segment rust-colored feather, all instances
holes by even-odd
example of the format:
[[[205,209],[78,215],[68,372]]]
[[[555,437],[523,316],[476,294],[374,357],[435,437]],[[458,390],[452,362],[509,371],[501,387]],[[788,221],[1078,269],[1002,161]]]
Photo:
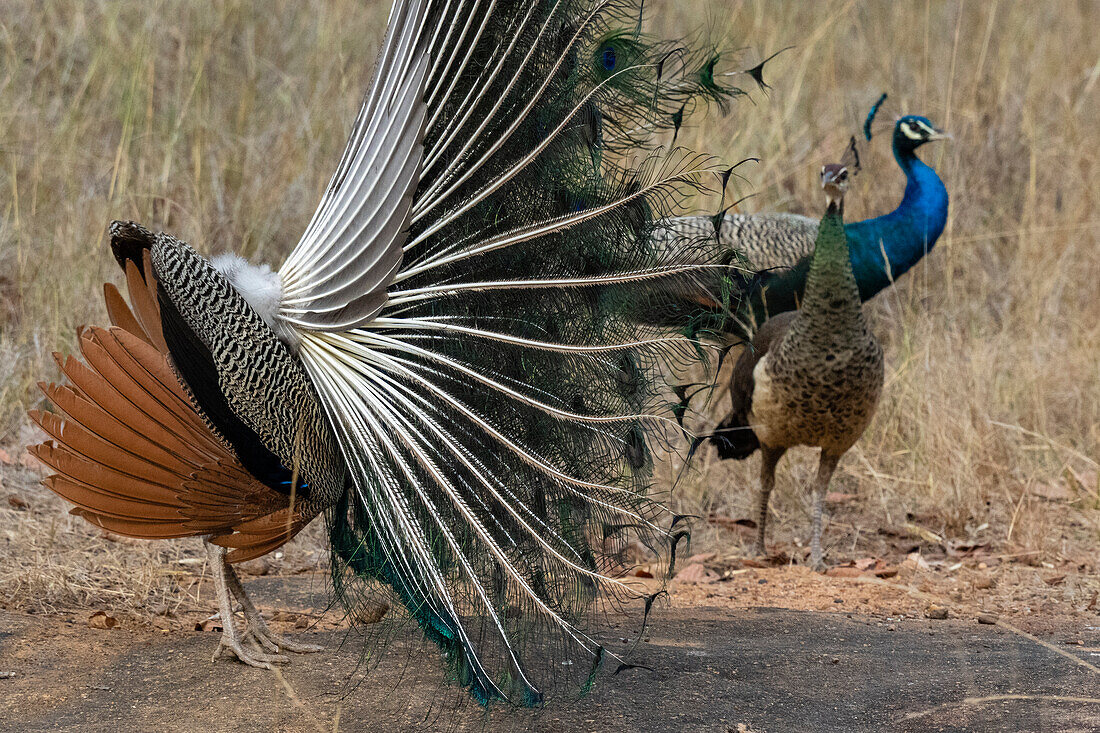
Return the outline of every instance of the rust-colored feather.
[[[39,385],[61,414],[34,410],[28,414],[52,439],[28,450],[54,472],[43,484],[77,506],[71,511],[98,527],[129,537],[152,539],[205,535],[229,550],[228,561],[237,562],[261,556],[281,546],[305,526],[307,519],[289,505],[289,498],[254,479],[197,413],[169,363],[161,324],[153,268],[146,252],[142,271],[127,260],[125,271],[131,306],[112,284],[103,289],[112,328],[81,328],[77,336],[83,359],[53,355],[68,383],[60,385]]]
[[[119,327],[140,338],[150,345],[154,345],[152,339],[135,317],[116,286],[107,282],[104,286],[104,295],[109,319],[112,324]]]

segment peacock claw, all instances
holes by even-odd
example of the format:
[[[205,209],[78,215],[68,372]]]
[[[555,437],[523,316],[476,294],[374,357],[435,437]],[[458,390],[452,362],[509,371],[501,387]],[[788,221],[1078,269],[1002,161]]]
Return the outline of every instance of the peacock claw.
[[[298,653],[316,653],[324,650],[323,646],[315,645],[297,641],[280,635],[272,631],[258,611],[253,608],[251,613],[246,612],[246,617],[248,624],[247,636],[260,646],[270,652],[288,651]]]
[[[258,651],[253,651],[248,649],[226,629],[220,639],[218,647],[213,656],[214,661],[224,654],[228,654],[234,657],[239,661],[250,666],[271,670],[273,664],[285,664],[290,662],[289,658],[276,654],[268,654]]]
[[[219,615],[223,630],[218,648],[213,655],[216,661],[224,652],[236,657],[240,662],[263,669],[273,669],[272,665],[289,663],[289,658],[281,655],[282,651],[309,653],[322,651],[323,647],[290,640],[273,632],[249,597],[235,572],[225,559],[226,552],[224,548],[205,542],[219,604]],[[239,604],[245,620],[246,629],[239,628],[233,607],[235,599]],[[244,641],[250,642],[254,649],[245,648]]]

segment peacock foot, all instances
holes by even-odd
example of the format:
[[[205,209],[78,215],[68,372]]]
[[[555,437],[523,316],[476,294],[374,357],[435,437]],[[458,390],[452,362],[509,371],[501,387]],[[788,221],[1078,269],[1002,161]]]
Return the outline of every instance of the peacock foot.
[[[278,634],[272,631],[258,611],[254,609],[252,613],[246,612],[246,619],[249,626],[245,636],[268,652],[277,653],[281,651],[286,651],[298,653],[316,653],[324,650],[323,646],[300,642]]]
[[[215,585],[223,631],[219,646],[214,655],[215,660],[224,652],[236,657],[241,662],[258,668],[272,669],[271,665],[288,663],[290,659],[278,653],[284,651],[307,653],[322,651],[323,647],[296,641],[280,636],[271,630],[260,612],[252,602],[235,572],[226,560],[226,549],[204,541]],[[246,629],[239,629],[233,606],[234,599],[239,602],[246,624]],[[245,645],[246,640],[254,648]]]
[[[811,552],[810,567],[814,572],[822,573],[826,570],[826,566],[823,560],[823,556],[820,547],[814,547]]]
[[[224,653],[231,655],[241,662],[250,666],[265,669],[273,669],[272,664],[284,664],[290,661],[287,657],[276,654],[268,654],[261,651],[247,648],[242,642],[242,638],[250,638],[247,632],[243,637],[234,627],[231,631],[231,623],[226,623],[223,619],[223,632],[218,647],[213,656],[214,662]]]

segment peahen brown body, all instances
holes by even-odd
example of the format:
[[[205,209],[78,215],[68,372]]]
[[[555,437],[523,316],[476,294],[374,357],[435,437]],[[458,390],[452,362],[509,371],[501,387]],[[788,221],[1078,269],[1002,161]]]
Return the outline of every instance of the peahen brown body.
[[[759,448],[762,454],[756,551],[764,553],[768,501],[773,487],[776,464],[789,448],[802,445],[821,448],[819,469],[813,485],[812,563],[821,566],[821,517],[824,494],[840,457],[861,437],[873,414],[883,386],[883,354],[863,315],[858,287],[853,273],[843,223],[843,198],[849,172],[842,165],[825,166],[821,177],[829,202],[827,211],[820,224],[801,310],[783,313],[763,323],[749,348],[744,349],[734,367],[731,382],[732,411],[712,438],[723,458],[745,459]]]

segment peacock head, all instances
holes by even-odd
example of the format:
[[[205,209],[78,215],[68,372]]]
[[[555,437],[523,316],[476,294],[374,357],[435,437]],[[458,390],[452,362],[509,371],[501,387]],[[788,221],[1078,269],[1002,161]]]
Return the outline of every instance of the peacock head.
[[[912,152],[925,143],[936,140],[949,139],[951,136],[940,129],[935,127],[931,121],[925,117],[913,115],[907,115],[898,120],[895,126],[893,145],[897,151]]]
[[[848,188],[850,175],[847,166],[843,164],[829,164],[823,166],[821,170],[821,184],[826,196],[828,207],[832,209],[842,207],[844,195]]]

